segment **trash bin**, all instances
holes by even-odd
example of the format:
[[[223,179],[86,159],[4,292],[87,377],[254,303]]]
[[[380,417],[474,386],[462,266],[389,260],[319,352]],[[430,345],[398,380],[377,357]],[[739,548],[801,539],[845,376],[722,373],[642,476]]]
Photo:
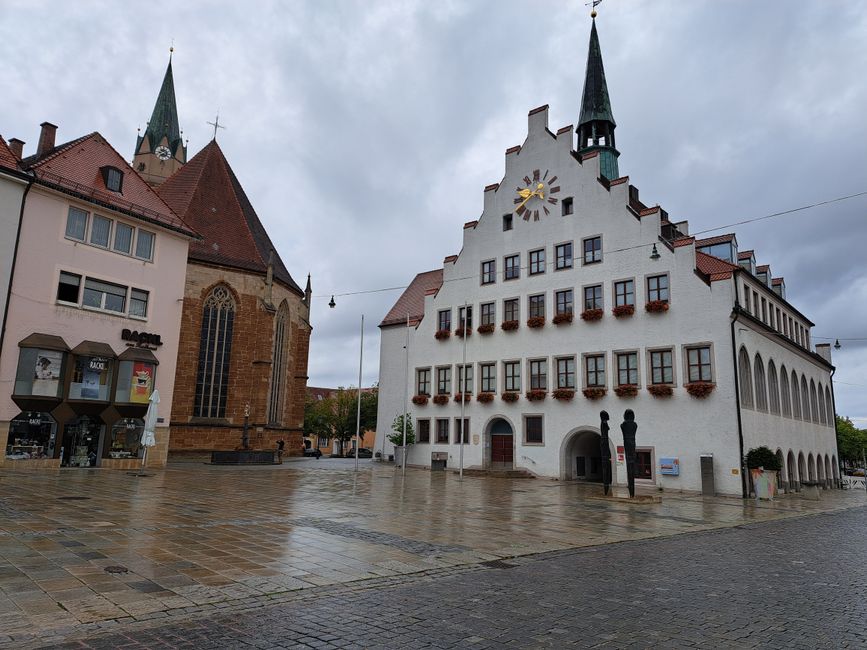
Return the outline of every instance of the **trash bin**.
[[[442,471],[446,469],[447,462],[448,456],[448,452],[431,452],[431,471]]]

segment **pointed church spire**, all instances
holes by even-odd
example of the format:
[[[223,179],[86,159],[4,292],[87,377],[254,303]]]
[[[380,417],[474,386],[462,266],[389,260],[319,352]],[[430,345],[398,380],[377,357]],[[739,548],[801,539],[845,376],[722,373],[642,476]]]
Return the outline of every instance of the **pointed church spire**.
[[[615,149],[614,131],[616,127],[606,82],[600,46],[594,16],[591,31],[579,122],[576,132],[578,133],[578,153],[600,151],[600,168],[603,176],[611,180],[619,177],[618,162],[619,152]]]

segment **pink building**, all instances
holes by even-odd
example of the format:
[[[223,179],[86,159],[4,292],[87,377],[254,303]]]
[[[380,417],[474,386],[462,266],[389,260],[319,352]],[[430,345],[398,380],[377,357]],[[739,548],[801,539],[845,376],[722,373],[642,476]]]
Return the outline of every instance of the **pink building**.
[[[7,321],[0,342],[0,442],[5,451],[0,463],[17,467],[135,467],[141,463],[142,450],[139,443],[148,402],[154,387],[160,394],[157,446],[148,452],[148,465],[159,466],[165,464],[189,241],[197,236],[97,132],[55,147],[55,126],[44,122],[36,154],[21,160],[18,167],[32,177],[25,201],[12,279]]]

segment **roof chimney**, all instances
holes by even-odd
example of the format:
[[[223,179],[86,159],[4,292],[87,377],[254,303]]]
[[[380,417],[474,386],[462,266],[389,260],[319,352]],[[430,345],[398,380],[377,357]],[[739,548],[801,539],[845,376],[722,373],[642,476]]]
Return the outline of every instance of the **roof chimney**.
[[[41,131],[36,155],[41,157],[43,155],[54,148],[57,126],[47,122],[43,122],[41,125]]]
[[[19,161],[23,158],[23,147],[25,142],[17,138],[13,138],[9,140],[9,147],[12,152]]]

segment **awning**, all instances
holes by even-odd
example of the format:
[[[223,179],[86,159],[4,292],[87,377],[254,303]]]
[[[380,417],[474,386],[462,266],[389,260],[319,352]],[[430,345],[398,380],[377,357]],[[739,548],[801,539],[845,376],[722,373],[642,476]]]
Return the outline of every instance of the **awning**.
[[[37,348],[67,352],[69,348],[65,341],[60,337],[52,335],[39,333],[33,333],[18,343],[18,346],[24,348]]]
[[[117,355],[110,346],[104,343],[89,341],[83,341],[71,351],[74,355],[81,356],[101,357],[115,359]]]
[[[121,361],[142,361],[158,365],[159,362],[151,350],[149,349],[133,347],[128,347],[124,352],[119,355],[118,359]]]

